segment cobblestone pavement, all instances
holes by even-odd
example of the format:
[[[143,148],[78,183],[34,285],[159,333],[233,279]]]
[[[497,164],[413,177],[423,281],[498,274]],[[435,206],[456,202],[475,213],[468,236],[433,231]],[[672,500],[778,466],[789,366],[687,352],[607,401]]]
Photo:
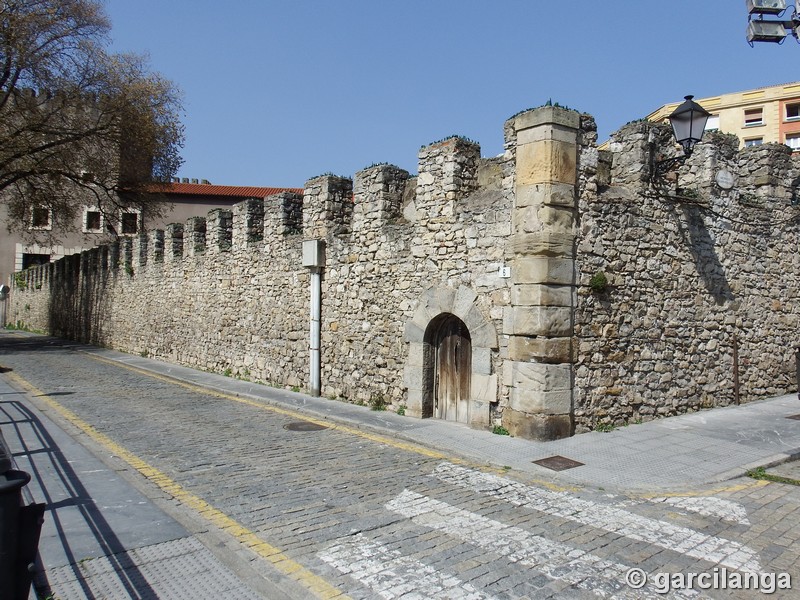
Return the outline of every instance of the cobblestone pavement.
[[[0,348],[0,365],[12,370],[15,386],[25,381],[32,403],[54,418],[90,425],[83,431],[101,446],[108,443],[135,470],[152,497],[168,497],[175,510],[192,511],[211,528],[220,527],[242,544],[238,556],[269,577],[276,567],[306,589],[307,597],[396,598],[759,598],[753,591],[700,589],[707,583],[727,583],[730,589],[746,577],[770,585],[770,573],[789,573],[793,587],[800,588],[800,487],[746,479],[669,494],[630,496],[594,488],[560,488],[508,469],[494,469],[436,451],[326,421],[327,428],[296,413],[148,375],[70,349],[69,345],[27,338]],[[708,574],[691,589],[678,589],[689,573]],[[640,572],[651,575],[648,584],[637,590],[628,585]],[[777,590],[771,598],[800,598],[800,590]],[[665,579],[657,573],[674,574],[668,595]],[[781,575],[773,580],[776,586],[787,581]]]

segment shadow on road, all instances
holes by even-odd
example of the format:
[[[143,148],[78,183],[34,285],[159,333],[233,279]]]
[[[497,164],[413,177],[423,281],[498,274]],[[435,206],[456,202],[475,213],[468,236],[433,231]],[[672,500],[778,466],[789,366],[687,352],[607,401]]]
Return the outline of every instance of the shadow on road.
[[[17,461],[23,457],[27,462],[23,467],[41,487],[42,499],[47,505],[45,519],[52,522],[65,555],[76,580],[88,600],[99,600],[86,581],[87,574],[81,570],[81,560],[86,557],[76,555],[69,538],[70,532],[59,511],[65,509],[77,510],[82,521],[95,539],[123,587],[131,598],[153,600],[158,597],[134,563],[126,554],[126,550],[100,511],[68,460],[37,416],[20,401],[0,401],[0,422],[3,426],[4,436],[10,447],[23,449],[12,455]],[[52,592],[40,558],[37,561],[36,586],[38,591],[46,596]],[[32,501],[31,491],[26,487],[22,490],[28,504]]]

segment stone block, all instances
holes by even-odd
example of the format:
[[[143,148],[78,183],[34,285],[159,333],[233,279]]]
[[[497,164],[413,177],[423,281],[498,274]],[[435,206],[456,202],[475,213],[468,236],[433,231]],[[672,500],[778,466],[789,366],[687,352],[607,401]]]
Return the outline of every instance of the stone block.
[[[526,185],[542,183],[553,183],[575,184],[577,179],[577,148],[575,144],[556,140],[544,140],[517,147],[516,165],[517,173],[517,185]]]
[[[552,126],[543,125],[518,129],[517,134],[517,146],[521,145],[546,140],[555,140],[573,144],[577,144],[577,130],[571,127],[555,124],[549,124]]]
[[[532,283],[572,285],[576,281],[575,261],[570,258],[544,257],[517,257],[512,262],[512,282],[516,284],[528,284]]]
[[[485,323],[473,331],[470,332],[473,348],[479,347],[497,349],[498,345],[497,331],[493,323],[489,322],[483,322]]]
[[[473,374],[484,375],[491,375],[491,358],[492,350],[487,347],[477,347],[473,344],[472,351],[472,370]]]
[[[515,410],[529,414],[568,415],[571,413],[572,403],[572,390],[548,391],[534,391],[522,390],[518,388],[511,388],[509,396],[509,406]]]
[[[424,343],[415,343],[411,342],[409,346],[408,358],[406,362],[406,367],[416,367],[421,371],[424,364]]]
[[[511,304],[517,306],[551,306],[570,307],[574,306],[575,294],[575,287],[571,285],[522,284],[518,284],[511,287]]]
[[[412,389],[423,390],[423,370],[421,366],[405,365],[403,373],[403,386],[410,390]]]
[[[507,361],[511,366],[511,385],[522,392],[529,391],[539,391],[546,392],[572,390],[572,369],[570,364],[553,364]]]
[[[409,388],[407,391],[406,408],[406,415],[411,417],[422,418],[423,393],[421,389],[413,389]]]
[[[464,323],[470,332],[478,329],[488,322],[478,306],[474,304],[472,304],[466,314],[462,317],[461,317]]]
[[[418,343],[422,343],[424,339],[425,330],[414,321],[409,321],[405,323],[404,337],[405,341],[413,344]]]
[[[476,428],[487,428],[491,425],[490,418],[490,403],[486,402],[473,400],[470,409],[470,413],[469,426]]]
[[[530,415],[508,408],[503,412],[503,424],[513,436],[536,441],[550,441],[572,436],[573,429],[572,418],[568,415]]]
[[[497,375],[481,375],[473,373],[470,384],[471,393],[470,394],[472,400],[476,400],[488,403],[497,401]]]
[[[546,125],[559,125],[565,128],[578,129],[580,125],[580,115],[575,111],[553,106],[543,106],[517,115],[514,120],[514,127],[518,134],[525,129],[535,127]]]
[[[511,336],[509,340],[508,353],[510,360],[525,362],[535,361],[551,363],[566,363],[572,361],[572,337],[548,338],[520,336]]]
[[[518,181],[515,192],[515,208],[519,208],[528,206],[551,205],[570,207],[576,207],[576,196],[574,183],[541,183],[529,185],[521,185]]]
[[[536,231],[538,232],[517,232],[512,235],[511,242],[512,251],[518,256],[532,256],[565,257],[569,258],[574,256],[575,237],[574,233],[570,232]]]
[[[460,286],[455,293],[452,306],[452,313],[466,322],[466,317],[468,313],[473,306],[477,296],[476,292],[471,288],[467,286]]]
[[[530,306],[514,306],[513,311],[513,319],[511,333],[515,335],[561,337],[572,335],[572,309],[568,307]]]

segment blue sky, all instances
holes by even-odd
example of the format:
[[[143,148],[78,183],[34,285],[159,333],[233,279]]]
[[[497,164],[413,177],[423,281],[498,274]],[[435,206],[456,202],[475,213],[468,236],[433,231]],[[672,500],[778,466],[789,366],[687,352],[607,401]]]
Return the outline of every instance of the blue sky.
[[[180,175],[226,185],[302,186],[307,179],[326,172],[349,176],[376,162],[389,162],[416,173],[419,147],[456,133],[480,142],[484,157],[502,153],[504,121],[517,112],[552,101],[594,115],[601,141],[621,126],[689,93],[701,97],[800,80],[800,46],[791,37],[783,45],[763,44],[750,48],[744,39],[747,20],[744,0],[670,0],[658,2],[625,0],[574,0],[570,2],[533,0],[406,0],[399,2],[375,0],[105,0],[112,23],[113,50],[149,53],[152,68],[174,81],[184,91],[186,139]]]

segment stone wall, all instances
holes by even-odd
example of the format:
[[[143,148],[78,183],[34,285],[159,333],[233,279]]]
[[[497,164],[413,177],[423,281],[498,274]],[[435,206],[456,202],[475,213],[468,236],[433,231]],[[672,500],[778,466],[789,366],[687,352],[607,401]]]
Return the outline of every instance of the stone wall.
[[[309,389],[310,276],[302,257],[303,240],[324,241],[321,324],[321,395],[361,403],[384,400],[412,417],[447,416],[481,428],[500,424],[522,438],[551,439],[590,429],[766,397],[795,389],[793,358],[799,311],[795,302],[800,276],[796,198],[799,167],[787,147],[772,145],[738,152],[726,136],[711,136],[677,172],[651,182],[651,154],[667,157],[675,152],[663,127],[634,122],[614,135],[609,153],[597,150],[593,118],[554,106],[517,114],[505,123],[505,154],[482,159],[478,144],[456,136],[421,148],[417,176],[391,165],[373,165],[350,178],[325,175],[307,181],[303,196],[286,193],[220,210],[25,272],[13,291],[8,320],[55,334],[282,387]],[[440,353],[445,322],[459,331],[468,363],[461,365],[458,413],[442,412]],[[720,170],[734,176],[731,188],[718,184]]]
[[[800,174],[798,160],[785,145],[770,144],[737,152],[735,138],[714,134],[701,144],[675,177],[655,186],[647,181],[647,145],[654,127],[657,138],[664,138],[663,131],[650,123],[635,123],[620,130],[613,138],[610,175],[594,174],[596,189],[587,189],[580,197],[581,222],[577,250],[580,282],[575,317],[575,333],[578,343],[575,377],[575,424],[578,432],[604,425],[618,425],[777,395],[796,389],[794,357],[800,314],[797,291],[800,277],[798,210],[792,203]],[[600,272],[608,279],[607,289],[594,291],[588,284]],[[733,176],[733,186],[727,190],[716,181],[722,170]]]

